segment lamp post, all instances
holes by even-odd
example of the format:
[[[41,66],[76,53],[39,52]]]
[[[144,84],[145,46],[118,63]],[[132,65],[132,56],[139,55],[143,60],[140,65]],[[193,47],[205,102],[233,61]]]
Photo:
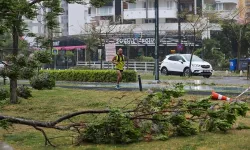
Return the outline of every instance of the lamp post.
[[[158,53],[159,49],[159,0],[155,0],[155,80],[158,81],[159,81],[159,55],[158,57],[159,51]]]
[[[178,13],[178,45],[181,44],[181,17],[180,19],[181,7],[180,0],[178,0],[177,5],[178,11],[177,15]]]

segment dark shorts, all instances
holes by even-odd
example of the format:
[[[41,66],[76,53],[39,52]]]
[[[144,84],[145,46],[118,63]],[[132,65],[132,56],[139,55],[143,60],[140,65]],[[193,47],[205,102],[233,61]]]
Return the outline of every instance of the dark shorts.
[[[119,72],[123,73],[123,70],[116,69],[118,70],[116,71],[121,71]]]

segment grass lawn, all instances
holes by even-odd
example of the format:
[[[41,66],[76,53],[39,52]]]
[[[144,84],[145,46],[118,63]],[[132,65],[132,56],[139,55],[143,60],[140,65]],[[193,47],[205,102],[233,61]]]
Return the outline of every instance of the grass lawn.
[[[21,103],[16,105],[6,105],[0,108],[0,113],[2,114],[28,118],[45,121],[53,120],[65,114],[77,111],[91,109],[105,109],[109,106],[116,107],[122,107],[128,104],[131,100],[142,99],[145,93],[136,92],[104,91],[90,91],[57,88],[53,90],[38,91],[34,90],[33,93],[34,97],[27,100],[21,100]],[[180,137],[172,138],[166,141],[142,142],[129,145],[102,145],[86,144],[77,147],[71,145],[75,138],[70,136],[75,135],[69,131],[58,131],[49,129],[45,129],[49,137],[59,137],[52,140],[53,144],[60,145],[54,149],[67,150],[141,150],[164,150],[168,149],[179,150],[200,150],[215,149],[213,150],[221,149],[226,150],[230,149],[235,150],[249,150],[250,148],[249,144],[250,138],[250,130],[232,130],[227,133],[202,133],[198,135],[190,137]],[[44,140],[41,133],[30,127],[20,125],[16,125],[8,131],[0,129],[0,141],[5,141],[9,144],[14,147],[15,150],[51,150],[55,148],[44,146]],[[243,123],[246,125],[250,125],[250,112],[246,118],[240,118],[239,123]],[[85,116],[77,117],[74,119],[82,119],[87,120],[100,118],[92,116]],[[186,99],[198,99],[202,96],[193,96],[187,95]],[[133,103],[127,106],[128,108],[135,104]]]

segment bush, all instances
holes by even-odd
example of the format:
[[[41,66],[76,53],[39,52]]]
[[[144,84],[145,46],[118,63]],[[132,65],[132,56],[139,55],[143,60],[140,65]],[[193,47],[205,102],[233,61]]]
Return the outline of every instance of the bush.
[[[8,90],[7,90],[4,88],[0,88],[0,101],[3,100],[7,99],[9,97],[9,93]]]
[[[51,61],[51,54],[49,52],[45,51],[37,51],[34,55],[36,59],[37,60],[42,63],[50,63]]]
[[[73,66],[75,67],[70,67],[70,69],[77,70],[90,70],[92,69],[88,66]],[[97,68],[94,69],[97,70]]]
[[[54,76],[57,81],[73,81],[90,82],[115,82],[117,79],[117,75],[115,70],[43,70],[40,72],[46,72]],[[123,72],[123,81],[126,82],[135,82],[136,80],[136,72],[134,71],[128,71],[128,70]]]
[[[154,60],[154,58],[152,57],[140,56],[141,57],[137,57],[136,60],[137,61],[149,62],[153,62]]]
[[[27,98],[32,97],[31,92],[31,91],[28,87],[23,85],[24,86],[19,86],[17,89],[17,94],[20,98],[21,97],[25,99],[29,99]]]
[[[229,69],[230,65],[230,64],[229,60],[223,60],[221,63],[221,68],[225,69]]]
[[[51,88],[55,87],[55,79],[53,75],[48,73],[42,73],[38,75],[31,78],[30,83],[33,88],[38,90],[49,89],[53,89]]]
[[[20,74],[20,78],[23,79],[28,79],[32,78],[35,74],[35,72],[33,68],[23,67],[21,70]]]

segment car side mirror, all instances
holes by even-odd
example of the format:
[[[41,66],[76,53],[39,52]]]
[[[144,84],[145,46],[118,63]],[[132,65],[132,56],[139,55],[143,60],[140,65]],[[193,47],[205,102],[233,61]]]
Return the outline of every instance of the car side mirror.
[[[183,61],[181,60],[178,61],[183,64]]]

